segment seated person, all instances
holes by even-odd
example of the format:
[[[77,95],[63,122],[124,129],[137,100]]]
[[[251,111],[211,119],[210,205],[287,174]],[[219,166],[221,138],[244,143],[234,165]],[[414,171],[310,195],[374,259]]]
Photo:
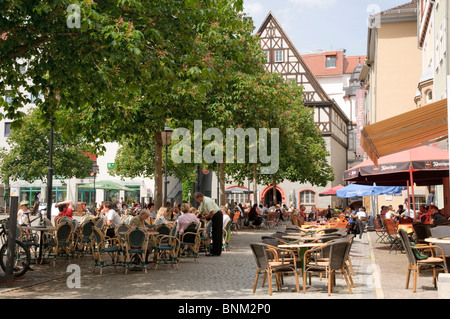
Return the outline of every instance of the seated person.
[[[260,226],[263,220],[259,214],[256,208],[257,206],[257,204],[254,204],[252,208],[250,210],[248,216],[249,221],[253,221],[253,226]]]
[[[193,222],[198,223],[200,222],[196,215],[194,214],[198,211],[188,203],[182,203],[180,207],[182,214],[183,215],[179,216],[177,220],[178,228],[179,235],[183,235],[185,227],[189,224]]]
[[[73,213],[74,205],[72,201],[71,200],[67,200],[69,201],[66,201],[58,203],[55,204],[55,207],[57,207],[59,211],[59,213],[55,218],[55,225],[57,220],[60,217],[67,217],[70,219],[74,218],[73,217]]]
[[[434,205],[430,205],[430,208],[429,208],[432,218],[434,226],[436,226],[450,224],[450,222],[449,220],[445,218],[444,214],[435,206]]]
[[[133,217],[129,225],[132,227],[138,227],[144,229],[149,230],[151,229],[147,227],[146,220],[150,215],[150,211],[147,209],[142,209],[138,215]]]

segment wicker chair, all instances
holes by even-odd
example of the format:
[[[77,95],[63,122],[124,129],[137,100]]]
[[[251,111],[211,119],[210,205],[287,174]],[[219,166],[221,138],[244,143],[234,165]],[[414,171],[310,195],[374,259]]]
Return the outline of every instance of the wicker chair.
[[[143,269],[147,274],[146,260],[146,256],[149,237],[146,230],[138,227],[134,227],[129,229],[124,235],[125,249],[125,274],[130,268],[137,269]]]
[[[103,272],[103,268],[108,266],[112,266],[116,269],[118,265],[124,265],[124,263],[121,259],[121,254],[122,248],[120,238],[107,238],[102,230],[97,227],[93,227],[93,239],[91,242],[91,249],[93,253],[94,261],[93,271],[95,271],[96,267],[100,267],[100,274],[104,273]],[[106,257],[110,257],[111,261],[109,264]]]
[[[196,263],[198,262],[198,258],[201,240],[200,235],[200,224],[198,223],[192,222],[185,227],[184,232],[180,236],[180,251],[179,253],[180,257],[193,257]]]
[[[53,261],[55,267],[56,265],[56,260],[63,252],[67,258],[73,255],[74,250],[73,233],[73,224],[69,222],[60,222],[57,226],[56,232],[53,237],[48,236],[43,243],[43,252],[42,256],[44,256],[48,253],[49,258],[53,255]],[[44,258],[40,261],[42,262]]]
[[[93,238],[93,227],[95,227],[94,221],[90,219],[86,219],[80,226],[79,238],[78,245],[79,252],[83,255],[88,254],[92,254],[91,246],[91,242]]]
[[[400,239],[405,249],[409,264],[408,269],[406,281],[406,289],[408,289],[409,285],[411,271],[413,271],[413,292],[416,292],[417,282],[418,275],[423,267],[427,268],[430,267],[433,269],[433,284],[436,289],[437,277],[437,272],[439,268],[443,269],[445,273],[449,273],[448,272],[447,264],[445,258],[441,258],[444,254],[444,253],[441,247],[434,245],[427,245],[425,244],[421,245],[411,246],[411,242],[405,230],[399,228]],[[419,251],[420,250],[424,250],[431,251],[431,256],[429,257],[421,254],[416,256],[413,250]],[[436,256],[436,251],[439,251],[441,257]]]
[[[257,266],[257,271],[253,288],[253,293],[255,293],[260,275],[264,274],[262,286],[264,286],[266,277],[268,278],[269,294],[272,295],[272,275],[275,274],[276,278],[276,286],[278,291],[281,291],[283,280],[283,274],[294,274],[296,283],[296,288],[297,292],[300,292],[299,277],[300,273],[296,263],[291,261],[297,259],[293,251],[289,250],[280,249],[276,247],[267,245],[263,243],[249,243]],[[287,257],[287,256],[289,256],[289,261]]]
[[[154,257],[155,271],[160,263],[170,264],[178,269],[179,256],[180,246],[180,240],[176,236],[177,229],[176,225],[172,228],[168,227],[167,225],[160,225],[157,230],[161,234],[155,237],[156,245],[153,247],[154,251]],[[168,229],[170,234],[164,234]],[[163,228],[162,226],[167,226]]]
[[[351,243],[348,239],[337,239],[339,240],[331,241],[323,246],[311,249],[306,251],[304,257],[303,289],[304,294],[306,291],[306,281],[309,274],[309,285],[311,285],[311,274],[316,273],[325,274],[325,277],[329,279],[327,283],[328,289],[328,295],[331,295],[334,286],[335,272],[338,271],[344,276],[350,293],[352,294],[352,284],[348,277],[349,273],[346,263],[348,259]],[[317,256],[319,256],[321,250],[329,245],[329,257],[324,261],[317,260]]]

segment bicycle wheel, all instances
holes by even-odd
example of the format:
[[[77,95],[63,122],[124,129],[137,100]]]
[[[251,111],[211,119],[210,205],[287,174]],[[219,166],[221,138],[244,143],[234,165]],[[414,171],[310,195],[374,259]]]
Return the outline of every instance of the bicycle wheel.
[[[13,274],[15,277],[19,277],[25,274],[28,270],[30,268],[31,258],[29,249],[21,242],[16,240],[14,256],[15,256],[15,261],[13,267]],[[7,255],[7,242],[0,248],[0,265],[3,271],[6,271]]]

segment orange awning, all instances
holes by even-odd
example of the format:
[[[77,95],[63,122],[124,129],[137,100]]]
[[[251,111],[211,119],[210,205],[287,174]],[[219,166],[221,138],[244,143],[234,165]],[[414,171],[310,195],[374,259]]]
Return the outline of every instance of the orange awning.
[[[448,137],[447,108],[447,99],[441,100],[387,119],[364,127],[361,132],[361,145],[373,162],[377,165],[379,157],[405,150],[421,145],[433,143]]]

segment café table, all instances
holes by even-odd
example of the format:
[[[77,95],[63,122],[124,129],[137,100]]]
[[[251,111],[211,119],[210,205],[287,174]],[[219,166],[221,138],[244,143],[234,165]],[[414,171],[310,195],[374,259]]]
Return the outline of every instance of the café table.
[[[36,225],[38,226],[23,226],[21,227],[25,230],[35,231],[39,231],[40,233],[39,250],[39,254],[37,262],[39,263],[42,261],[43,243],[43,236],[44,232],[55,232],[57,228],[54,226],[42,226]]]
[[[414,228],[413,228],[412,224],[398,224],[398,229],[404,229],[407,233],[408,234],[412,234],[414,232]]]
[[[285,244],[278,245],[279,248],[287,249],[292,250],[297,249],[298,256],[300,260],[300,264],[302,265],[302,272],[304,269],[303,258],[306,251],[310,248],[325,246],[327,244],[321,243],[311,243],[301,242],[303,243]]]
[[[435,238],[431,237],[429,238],[428,238],[423,239],[427,242],[434,244],[450,244],[450,237]]]

